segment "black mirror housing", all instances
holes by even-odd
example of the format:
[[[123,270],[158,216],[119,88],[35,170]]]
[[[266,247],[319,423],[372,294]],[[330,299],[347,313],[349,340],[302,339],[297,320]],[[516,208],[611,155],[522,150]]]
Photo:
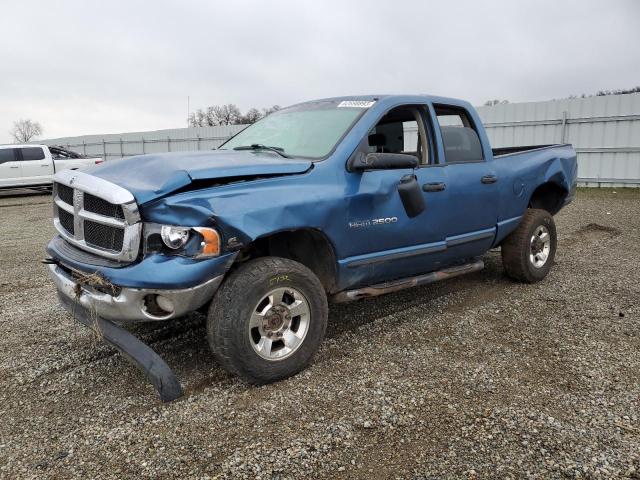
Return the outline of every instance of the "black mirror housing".
[[[418,215],[424,211],[426,207],[424,196],[421,190],[415,175],[412,174],[402,177],[398,186],[398,190],[403,206],[408,217],[412,218]]]
[[[351,163],[350,170],[355,171],[377,170],[396,169],[412,169],[418,167],[418,158],[412,155],[405,154],[385,153],[370,153],[365,155],[361,154],[356,156]]]

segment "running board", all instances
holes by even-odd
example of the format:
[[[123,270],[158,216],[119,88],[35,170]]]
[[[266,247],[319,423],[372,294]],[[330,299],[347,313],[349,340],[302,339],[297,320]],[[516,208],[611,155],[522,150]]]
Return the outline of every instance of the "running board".
[[[343,303],[365,298],[377,296],[413,287],[432,283],[481,270],[484,268],[484,263],[481,259],[470,263],[452,267],[422,275],[383,283],[357,289],[340,292],[334,295],[331,299],[334,303]]]
[[[74,318],[87,327],[93,330],[106,342],[113,346],[144,374],[147,379],[154,387],[163,402],[170,402],[182,396],[183,390],[176,376],[163,359],[151,348],[125,329],[108,320],[93,315],[85,308],[69,299],[63,295],[59,295],[60,302],[69,306],[69,311],[73,312]]]

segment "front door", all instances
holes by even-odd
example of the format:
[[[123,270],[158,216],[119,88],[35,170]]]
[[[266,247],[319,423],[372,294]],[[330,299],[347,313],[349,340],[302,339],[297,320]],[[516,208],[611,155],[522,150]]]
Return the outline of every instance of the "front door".
[[[17,154],[17,148],[0,148],[0,187],[4,187],[17,186],[22,184],[22,178],[21,163],[18,159]]]
[[[420,167],[416,169],[390,170],[374,170],[362,172],[347,172],[347,186],[345,196],[347,216],[342,234],[346,237],[346,255],[338,261],[341,288],[351,288],[416,275],[438,269],[446,255],[446,229],[448,212],[447,205],[448,191],[440,187],[446,183],[446,170],[433,163],[433,144],[426,122],[426,107],[422,105],[404,105],[392,109],[382,117],[361,144],[359,153],[399,153],[413,155],[419,158]],[[426,209],[416,216],[409,218],[398,192],[398,185],[405,175],[415,175],[420,187],[427,185],[426,189],[420,191],[426,203]]]

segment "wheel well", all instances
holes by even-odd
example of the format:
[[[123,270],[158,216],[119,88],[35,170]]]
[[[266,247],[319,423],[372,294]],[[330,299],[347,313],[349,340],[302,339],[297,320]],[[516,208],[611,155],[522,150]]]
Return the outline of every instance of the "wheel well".
[[[529,202],[529,208],[543,209],[554,215],[560,210],[568,193],[566,190],[557,184],[548,182],[539,186],[533,193]]]
[[[254,258],[266,256],[273,256],[291,259],[304,265],[312,271],[318,278],[327,292],[332,294],[336,289],[336,259],[333,246],[327,237],[320,231],[313,229],[303,229],[299,230],[279,232],[258,238],[242,250],[238,256],[236,262],[243,262]]]

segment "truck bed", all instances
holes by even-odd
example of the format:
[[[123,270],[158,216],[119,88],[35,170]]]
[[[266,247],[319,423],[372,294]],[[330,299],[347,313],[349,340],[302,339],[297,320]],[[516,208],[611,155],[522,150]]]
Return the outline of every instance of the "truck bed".
[[[548,148],[553,147],[558,147],[566,144],[546,144],[544,145],[516,146],[512,147],[508,147],[492,148],[493,156],[495,157],[509,155],[523,152]]]

